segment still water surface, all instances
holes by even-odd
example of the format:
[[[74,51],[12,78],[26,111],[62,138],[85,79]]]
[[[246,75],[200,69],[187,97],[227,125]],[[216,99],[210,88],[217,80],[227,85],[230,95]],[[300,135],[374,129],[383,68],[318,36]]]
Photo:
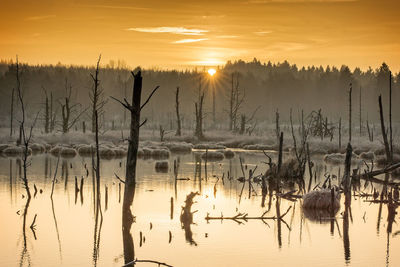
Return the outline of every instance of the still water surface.
[[[351,214],[348,230],[343,221],[343,196],[341,210],[337,213],[335,221],[322,221],[302,212],[300,200],[294,202],[280,198],[279,209],[281,214],[291,208],[280,224],[275,220],[253,220],[236,222],[231,220],[215,220],[207,222],[205,218],[208,213],[212,216],[234,216],[239,212],[247,213],[251,216],[259,216],[269,209],[267,216],[277,215],[276,197],[267,195],[263,206],[260,185],[253,184],[255,191],[249,193],[248,184],[244,185],[236,180],[242,173],[239,162],[239,154],[249,169],[257,166],[256,175],[266,171],[265,156],[261,153],[246,153],[237,151],[235,158],[207,164],[207,181],[203,161],[200,175],[197,168],[195,153],[184,155],[172,155],[169,160],[169,171],[165,173],[156,173],[153,160],[139,160],[137,171],[138,179],[132,209],[135,220],[131,229],[134,245],[135,258],[163,262],[176,266],[400,266],[400,239],[397,213],[391,230],[388,224],[388,207],[384,204],[372,204],[356,196],[352,198]],[[122,229],[122,212],[123,184],[120,197],[119,183],[114,174],[124,177],[125,163],[123,159],[101,160],[101,214],[96,217],[93,185],[91,173],[87,176],[85,166],[90,169],[91,159],[78,156],[71,159],[61,159],[52,202],[50,196],[53,176],[57,161],[56,157],[44,154],[33,156],[28,173],[32,193],[34,183],[40,192],[30,201],[26,221],[25,240],[23,230],[23,213],[26,203],[25,193],[19,175],[19,162],[17,158],[0,158],[0,238],[1,242],[0,257],[0,266],[124,266],[124,255]],[[194,224],[182,224],[180,218],[186,196],[192,192],[199,192],[192,207]],[[318,172],[317,179],[312,186],[324,180],[324,173],[339,175],[339,167],[326,166],[316,158]],[[172,168],[173,160],[180,159],[179,178],[190,178],[175,182]],[[83,176],[83,192],[75,195],[75,176],[79,187]],[[361,181],[360,188],[365,192],[371,193],[371,184],[366,185]],[[35,232],[29,228],[37,214]],[[150,263],[137,263],[137,266],[158,266]],[[228,170],[234,179],[227,180]],[[381,190],[382,185],[374,185],[377,190]]]

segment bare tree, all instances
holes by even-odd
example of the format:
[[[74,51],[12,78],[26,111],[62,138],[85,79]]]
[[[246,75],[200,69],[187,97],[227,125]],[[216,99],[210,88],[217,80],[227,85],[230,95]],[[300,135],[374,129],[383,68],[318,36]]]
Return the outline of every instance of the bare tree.
[[[181,136],[181,121],[179,109],[179,93],[180,89],[181,88],[177,87],[175,95],[175,99],[176,103],[175,105],[176,109],[177,123],[177,128],[175,136]]]
[[[352,135],[352,85],[350,82],[349,97],[349,143],[351,143]]]
[[[126,171],[125,188],[131,188],[135,185],[136,181],[136,174],[137,154],[139,143],[139,131],[140,127],[146,123],[147,119],[140,123],[140,118],[141,110],[145,107],[159,87],[158,85],[151,93],[145,102],[141,105],[142,77],[140,69],[136,74],[132,73],[134,80],[133,92],[132,97],[132,104],[129,103],[125,97],[123,102],[113,97],[112,98],[117,101],[130,112],[131,116],[130,134],[128,150],[126,167]],[[125,199],[125,193],[124,196]]]
[[[16,81],[17,85],[16,85],[18,97],[21,107],[21,112],[22,110],[20,125],[21,138],[20,142],[23,142],[23,153],[22,157],[23,163],[23,174],[22,178],[23,184],[27,194],[27,199],[30,200],[31,196],[27,174],[27,168],[30,163],[28,162],[29,150],[29,146],[32,136],[32,132],[38,116],[39,112],[37,114],[29,130],[29,133],[26,132],[25,127],[25,113],[26,111],[21,88],[20,73],[18,60],[18,56],[16,59]]]
[[[141,105],[142,78],[140,69],[136,74],[132,73],[134,80],[132,99],[132,104],[129,103],[125,97],[123,102],[113,97],[112,98],[117,101],[126,109],[130,112],[131,116],[130,134],[127,158],[125,180],[124,182],[125,186],[122,213],[122,226],[124,249],[124,254],[125,262],[127,265],[134,260],[134,251],[133,240],[130,231],[133,220],[133,216],[130,208],[132,204],[135,192],[136,176],[137,153],[139,145],[139,133],[140,127],[146,123],[147,119],[140,123],[140,114],[142,110],[150,100],[159,87],[158,85],[151,93],[145,102]]]
[[[386,155],[387,162],[391,162],[391,156],[389,144],[387,138],[386,130],[385,129],[384,120],[382,102],[382,98],[380,94],[379,96],[379,107],[380,115],[381,127],[382,135],[384,143]]]
[[[359,125],[360,129],[359,130],[360,136],[362,136],[362,89],[360,85],[359,98]]]
[[[239,87],[239,73],[232,73],[231,76],[231,88],[229,96],[228,95],[229,101],[229,109],[228,113],[229,117],[229,130],[232,131],[237,131],[238,129],[237,125],[238,117],[238,113],[244,101],[245,97],[245,90],[241,91]]]
[[[68,133],[69,131],[75,124],[86,110],[86,109],[82,111],[77,110],[80,105],[79,103],[71,103],[72,85],[68,84],[68,82],[66,78],[65,85],[66,95],[63,102],[59,101],[59,102],[61,109],[62,116],[62,120],[61,124],[63,133]]]
[[[49,110],[50,116],[50,123],[49,127],[50,125],[49,131],[52,132],[54,131],[56,121],[56,117],[57,111],[55,113],[53,110],[53,95],[51,91],[50,94],[50,112]]]
[[[203,92],[198,103],[196,101],[195,106],[196,125],[195,132],[195,136],[200,140],[204,138],[203,129],[203,112],[204,96],[204,92]]]
[[[205,92],[202,87],[202,79],[201,75],[199,79],[198,96],[198,100],[195,104],[195,123],[196,121],[195,127],[195,131],[194,135],[200,140],[204,138],[203,129],[203,121],[204,117],[203,112],[204,102]]]
[[[13,87],[12,91],[10,107],[10,137],[12,136],[13,132],[13,127],[14,111],[14,94],[15,90]]]
[[[100,88],[100,82],[98,78],[99,74],[99,66],[101,58],[101,55],[100,55],[97,62],[96,67],[95,74],[90,74],[94,84],[89,94],[90,99],[92,104],[92,132],[94,133],[96,130],[95,114],[97,110],[98,116],[99,117],[103,117],[104,113],[103,109],[106,103],[106,100],[104,100],[104,94],[103,89]],[[101,125],[98,125],[99,128],[101,128]]]
[[[42,85],[42,88],[44,92],[45,97],[45,101],[44,106],[45,104],[44,116],[44,120],[45,126],[44,124],[45,132],[45,133],[49,133],[50,125],[50,112],[48,95],[46,90]]]
[[[393,160],[393,145],[392,128],[392,74],[390,70],[389,75],[389,124],[390,142],[390,161],[392,164]]]
[[[280,128],[279,117],[279,112],[277,108],[275,115],[276,115],[275,122],[276,125],[275,126],[276,129],[275,130],[277,140],[277,144],[279,144],[280,138],[280,132],[281,132]]]

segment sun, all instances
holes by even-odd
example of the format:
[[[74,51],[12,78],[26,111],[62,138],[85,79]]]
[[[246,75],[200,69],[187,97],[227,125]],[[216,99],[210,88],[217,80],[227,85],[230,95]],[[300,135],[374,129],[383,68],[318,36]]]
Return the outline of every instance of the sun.
[[[208,72],[210,76],[213,76],[216,72],[216,70],[212,68],[207,70],[209,71]]]

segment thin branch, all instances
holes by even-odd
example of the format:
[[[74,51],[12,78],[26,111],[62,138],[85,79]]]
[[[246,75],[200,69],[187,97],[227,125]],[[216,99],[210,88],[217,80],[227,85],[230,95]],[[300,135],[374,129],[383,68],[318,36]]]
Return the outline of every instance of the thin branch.
[[[160,86],[156,86],[155,90],[154,88],[153,90],[145,102],[141,105],[140,109],[141,111],[150,100],[153,95],[157,90],[159,87]]]
[[[125,98],[124,97],[124,101],[127,103],[124,103],[118,99],[112,96],[109,97],[111,98],[118,102],[127,109],[131,111],[132,109],[131,105],[129,104]]]

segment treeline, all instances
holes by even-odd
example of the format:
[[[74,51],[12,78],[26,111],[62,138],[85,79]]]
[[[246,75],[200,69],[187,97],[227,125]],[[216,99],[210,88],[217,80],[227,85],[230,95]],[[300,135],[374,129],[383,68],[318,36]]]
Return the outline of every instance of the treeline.
[[[280,112],[282,121],[288,121],[290,107],[296,115],[303,108],[305,113],[320,109],[335,123],[340,117],[347,118],[347,102],[350,83],[353,89],[354,121],[358,121],[360,107],[363,121],[378,121],[377,102],[378,96],[382,94],[384,105],[388,103],[390,69],[384,62],[379,68],[363,71],[358,68],[351,70],[345,65],[339,68],[333,67],[298,67],[285,62],[274,64],[270,62],[264,64],[255,59],[250,62],[239,61],[229,62],[218,70],[214,76],[210,76],[206,71],[190,70],[183,71],[146,69],[142,70],[143,80],[143,95],[149,94],[154,87],[159,85],[160,89],[142,116],[147,117],[150,122],[147,127],[162,125],[166,128],[173,128],[176,123],[175,114],[175,87],[180,86],[180,105],[183,128],[194,128],[195,110],[194,104],[198,99],[199,88],[205,92],[204,109],[205,125],[212,125],[212,90],[215,89],[216,113],[217,126],[228,128],[231,86],[238,87],[244,99],[237,114],[250,114],[259,107],[254,119],[262,126],[262,122],[274,123],[276,109]],[[64,66],[60,64],[41,66],[21,65],[22,90],[31,114],[44,107],[46,93],[53,96],[54,113],[61,119],[61,102],[71,90],[71,102],[79,104],[81,111],[90,106],[89,93],[93,84],[90,74],[94,72],[94,67]],[[129,70],[108,65],[100,69],[100,81],[106,99],[110,96],[130,99],[131,89],[133,81]],[[12,91],[15,86],[15,64],[2,61],[0,65],[0,101],[1,127],[8,127],[7,119],[10,114],[10,105],[12,97]],[[120,125],[125,119],[124,111],[115,101],[107,101],[102,121],[107,125]],[[393,104],[400,98],[400,73],[395,73],[392,78]],[[393,114],[400,114],[399,105],[393,105]],[[91,113],[87,112],[80,119],[90,121]],[[394,115],[394,122],[399,119]]]

